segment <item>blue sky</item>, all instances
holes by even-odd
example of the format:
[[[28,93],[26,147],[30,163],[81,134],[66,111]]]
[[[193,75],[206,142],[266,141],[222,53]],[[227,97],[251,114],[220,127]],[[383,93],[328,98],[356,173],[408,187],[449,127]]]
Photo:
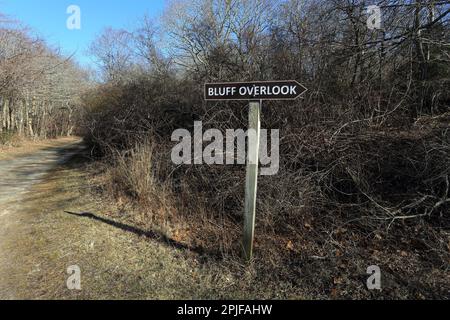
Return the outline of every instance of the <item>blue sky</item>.
[[[110,26],[114,28],[132,28],[136,25],[136,21],[145,14],[151,17],[156,17],[163,13],[165,0],[0,0],[0,12],[18,20],[30,27],[40,36],[47,40],[49,44],[61,47],[65,55],[75,53],[75,58],[83,65],[91,65],[92,62],[86,53],[86,49],[94,38],[106,27]],[[66,28],[66,22],[70,15],[65,12],[70,5],[78,5],[81,10],[81,30],[70,30]]]

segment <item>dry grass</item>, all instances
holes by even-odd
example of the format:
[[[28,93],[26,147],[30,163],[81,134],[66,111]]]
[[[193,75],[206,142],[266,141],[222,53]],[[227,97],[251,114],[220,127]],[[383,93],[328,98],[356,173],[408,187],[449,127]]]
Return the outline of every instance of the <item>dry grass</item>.
[[[291,299],[314,298],[444,298],[449,290],[448,264],[439,264],[443,253],[427,247],[432,235],[437,239],[445,239],[445,229],[434,229],[425,221],[419,224],[403,223],[387,231],[369,232],[359,226],[346,223],[346,212],[320,216],[304,207],[300,216],[288,215],[281,221],[272,216],[257,214],[256,258],[250,266],[243,266],[239,258],[241,221],[230,215],[217,216],[210,213],[214,206],[187,188],[189,184],[185,180],[185,187],[168,189],[168,182],[161,181],[160,173],[166,169],[156,166],[159,153],[155,153],[152,144],[139,144],[127,155],[121,154],[120,167],[101,166],[97,163],[90,164],[87,172],[96,172],[94,181],[85,170],[83,158],[77,158],[49,175],[45,181],[34,188],[22,202],[22,209],[11,218],[2,247],[8,258],[8,263],[1,267],[2,281],[9,289],[0,293],[2,297],[37,299],[143,299],[287,298]],[[383,291],[369,291],[365,288],[366,268],[372,264],[379,264],[382,270]],[[65,285],[67,266],[78,264],[82,271],[82,292],[68,291]],[[105,187],[115,191],[114,197],[104,196]],[[139,186],[133,185],[140,177],[144,182]],[[424,242],[423,234],[428,235],[428,242]],[[442,250],[449,250],[448,245],[444,243]],[[103,190],[100,196],[95,194],[96,190]],[[270,208],[270,201],[265,204]]]
[[[157,220],[160,223],[164,221],[169,221],[173,218],[175,209],[173,205],[175,202],[169,181],[158,179],[161,175],[160,161],[155,158],[156,152],[154,144],[150,141],[145,141],[136,144],[134,148],[126,153],[117,153],[114,160],[117,165],[111,168],[107,176],[110,180],[106,184],[109,188],[110,194],[116,194],[119,198],[128,196],[134,198],[141,207],[145,208],[138,217],[138,222],[148,226],[153,226]]]
[[[446,198],[444,178],[448,168],[444,159],[447,155],[442,137],[404,133],[363,135],[338,141],[332,146],[323,145],[328,151],[321,161],[331,161],[322,170],[313,172],[304,169],[289,173],[284,167],[278,176],[261,178],[256,231],[254,270],[256,279],[264,278],[272,287],[286,283],[295,290],[301,288],[311,297],[324,299],[331,298],[376,298],[425,299],[446,297],[450,289],[448,270],[450,238],[444,203],[438,208],[439,198]],[[143,143],[122,154],[97,177],[97,184],[105,191],[102,195],[119,201],[123,208],[129,207],[127,219],[131,223],[159,231],[196,251],[204,253],[206,261],[234,261],[239,264],[242,223],[241,215],[236,208],[242,208],[243,179],[239,172],[227,172],[231,168],[181,168],[182,174],[169,177],[158,156],[167,152],[155,151],[155,145]],[[378,264],[383,269],[384,290],[380,292],[366,290],[365,283],[367,266]],[[413,207],[407,204],[416,202],[413,197],[424,192],[431,194],[427,201]],[[432,177],[437,173],[434,185],[423,184],[423,177]],[[409,179],[404,189],[395,183],[394,176],[398,179]],[[436,211],[420,217],[421,210],[434,207]],[[368,183],[375,180],[378,175],[379,186]],[[399,211],[391,217],[385,210]],[[411,219],[404,219],[405,215],[412,215]]]
[[[86,174],[78,158],[49,175],[45,181],[34,188],[22,202],[22,210],[16,213],[2,246],[8,255],[8,264],[3,266],[0,275],[4,275],[2,282],[8,289],[10,297],[28,299],[184,299],[255,298],[304,298],[300,288],[293,288],[286,282],[260,281],[254,269],[229,261],[215,262],[204,256],[182,247],[178,242],[155,231],[146,229],[134,222],[130,211],[92,195],[87,186]],[[71,265],[79,265],[82,273],[82,291],[69,291],[66,287],[66,268]],[[68,214],[67,211],[74,213],[90,213],[84,215]],[[8,297],[5,292],[0,292],[3,298]]]

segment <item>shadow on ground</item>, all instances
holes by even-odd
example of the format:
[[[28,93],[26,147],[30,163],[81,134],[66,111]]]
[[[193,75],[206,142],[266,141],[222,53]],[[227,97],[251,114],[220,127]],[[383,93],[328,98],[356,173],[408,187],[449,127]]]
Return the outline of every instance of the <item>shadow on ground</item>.
[[[220,260],[220,253],[208,250],[201,246],[191,246],[175,240],[160,232],[149,230],[144,230],[135,226],[116,221],[105,217],[105,215],[89,212],[75,212],[68,210],[64,210],[65,213],[76,217],[89,219],[109,225],[121,230],[134,234],[140,237],[144,237],[150,240],[156,241],[162,244],[176,249],[183,250],[203,256],[207,256],[208,259],[216,260]],[[84,148],[82,152],[74,154],[58,167],[58,170],[66,170],[79,169],[89,163],[93,159],[89,156],[89,152],[88,148]]]
[[[109,219],[101,217],[92,213],[87,212],[79,213],[65,211],[65,213],[75,216],[90,219],[104,223],[117,228],[134,234],[141,237],[145,237],[149,239],[154,240],[180,250],[188,250],[196,253],[202,255],[206,253],[210,255],[214,254],[211,252],[207,252],[201,247],[192,247],[172,239],[161,233],[152,231],[146,231],[133,226],[129,225]]]

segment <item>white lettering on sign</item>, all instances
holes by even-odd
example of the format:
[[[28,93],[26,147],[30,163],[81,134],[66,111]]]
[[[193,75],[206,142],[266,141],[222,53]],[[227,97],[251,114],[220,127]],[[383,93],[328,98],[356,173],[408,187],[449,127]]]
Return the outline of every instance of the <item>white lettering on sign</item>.
[[[205,100],[209,101],[228,100],[295,100],[308,90],[306,88],[295,80],[282,80],[278,81],[245,82],[215,83],[205,83]]]
[[[252,96],[256,98],[260,96],[273,95],[297,95],[297,88],[295,85],[275,86],[258,86],[254,85],[252,86],[245,86],[239,87],[239,90],[236,86],[222,87],[214,87],[208,88],[208,96],[216,97],[220,97],[233,96],[238,92],[240,96]]]
[[[290,93],[293,94],[297,94],[297,90],[296,92],[297,87],[295,86],[290,86]]]
[[[237,88],[235,87],[222,87],[220,88],[209,88],[209,95],[212,96],[225,96],[234,95],[236,92]]]

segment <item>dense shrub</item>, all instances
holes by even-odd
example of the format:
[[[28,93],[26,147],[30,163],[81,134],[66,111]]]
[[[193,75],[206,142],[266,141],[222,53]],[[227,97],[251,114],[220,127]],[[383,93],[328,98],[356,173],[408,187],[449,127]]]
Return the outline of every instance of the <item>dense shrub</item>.
[[[270,8],[270,14],[279,18],[268,21],[262,19],[267,12],[261,12],[261,21],[247,21],[245,15],[215,16],[209,10],[222,10],[213,6],[200,7],[199,11],[189,10],[169,24],[177,46],[193,56],[149,57],[158,62],[136,73],[136,67],[120,77],[116,75],[86,96],[85,138],[108,167],[109,183],[117,197],[126,196],[133,203],[139,203],[139,222],[152,229],[156,222],[170,224],[182,241],[225,257],[239,255],[245,178],[245,166],[176,166],[170,161],[172,132],[179,128],[193,130],[194,121],[201,120],[205,128],[234,129],[247,127],[247,106],[244,102],[206,103],[203,99],[203,84],[209,81],[283,79],[292,78],[301,81],[310,89],[302,100],[291,102],[264,102],[262,116],[263,128],[280,130],[280,170],[277,175],[261,177],[259,181],[256,250],[263,274],[286,279],[296,285],[307,284],[324,295],[324,282],[341,283],[333,276],[343,267],[363,274],[369,260],[383,256],[389,268],[402,269],[405,277],[434,282],[418,271],[430,265],[442,272],[448,258],[450,146],[448,100],[448,63],[437,66],[434,61],[423,61],[413,53],[418,41],[408,34],[399,34],[402,46],[387,40],[382,45],[356,21],[362,18],[362,11],[340,7],[333,1],[323,1],[323,8],[309,2],[303,7]],[[222,29],[213,34],[216,17],[234,19],[254,26],[253,32],[232,29],[239,34],[221,44]],[[386,24],[392,26],[409,15],[408,11],[392,11]],[[436,37],[443,33],[448,37],[448,26],[440,25],[428,30]],[[419,290],[420,294],[443,295],[444,287],[435,286],[435,290]],[[430,54],[440,58],[446,49],[437,43]],[[174,60],[184,67],[160,70]],[[318,262],[323,260],[320,276],[314,277]],[[264,7],[265,1],[249,1],[248,8],[257,3]],[[330,16],[329,23],[323,24],[321,13]],[[303,280],[296,276],[299,272],[312,275]],[[400,291],[385,294],[395,296],[411,294]],[[400,259],[412,256],[417,257],[406,264]],[[299,15],[308,20],[309,24],[302,24]],[[203,23],[196,24],[192,16],[196,16]],[[356,276],[348,283],[360,283]],[[346,20],[341,29],[335,27]],[[407,25],[413,30],[421,26]],[[308,41],[307,37],[315,37],[316,41]]]

